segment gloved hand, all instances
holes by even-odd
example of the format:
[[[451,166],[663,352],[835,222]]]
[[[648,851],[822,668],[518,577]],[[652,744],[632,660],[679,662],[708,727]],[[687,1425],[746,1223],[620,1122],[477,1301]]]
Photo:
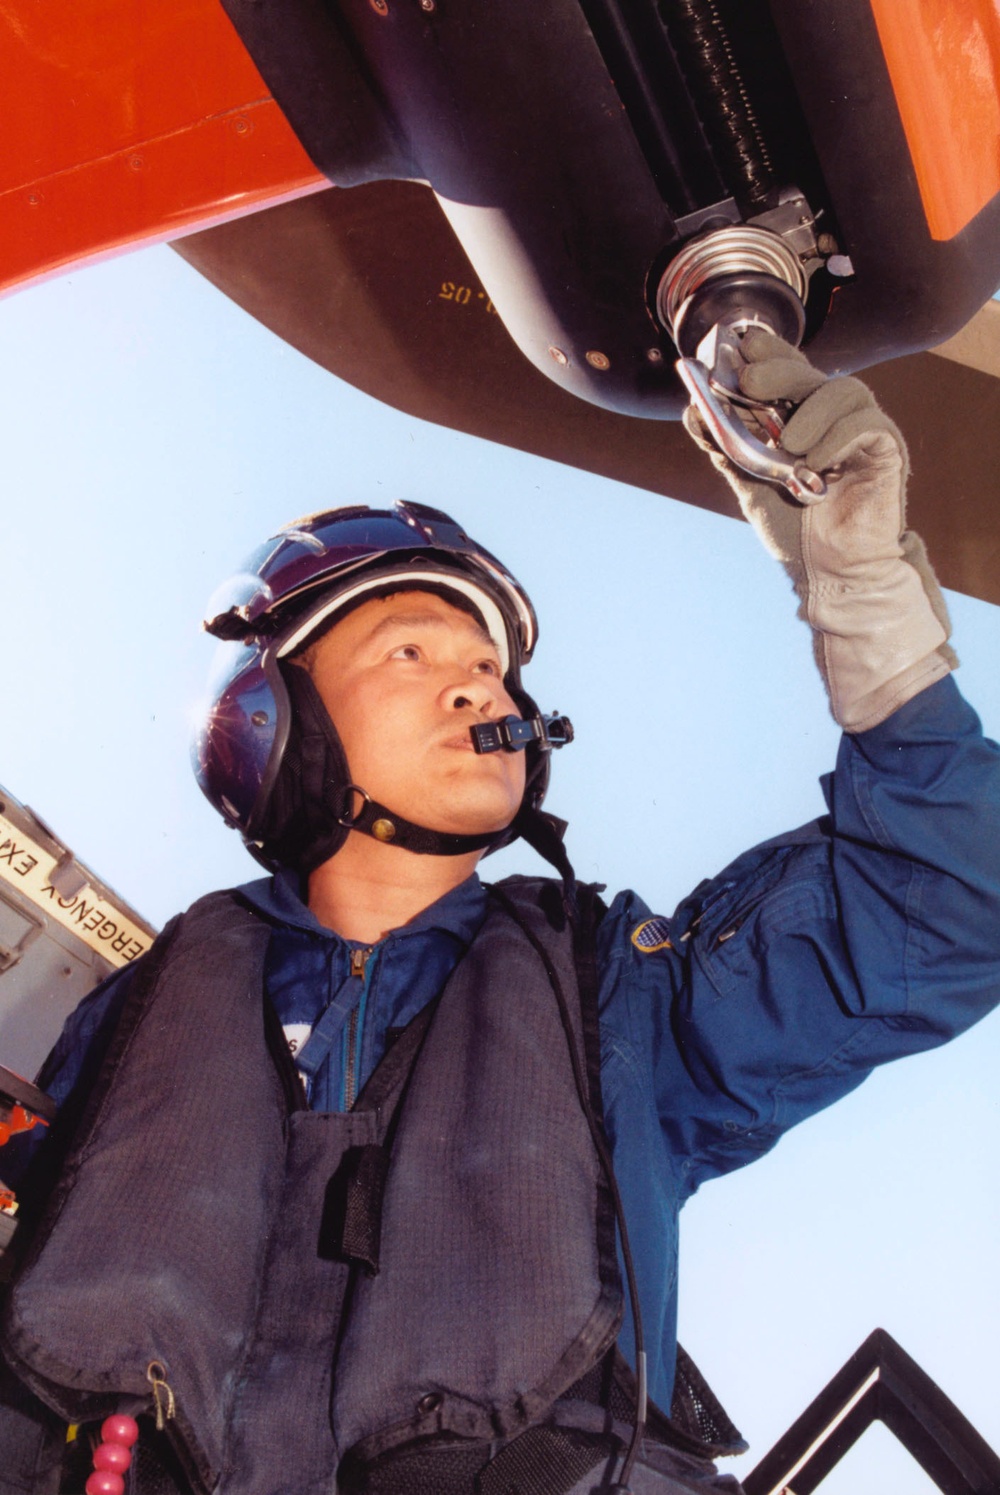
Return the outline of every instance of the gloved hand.
[[[780,446],[826,478],[827,496],[804,507],[778,487],[735,469],[710,441],[693,407],[685,413],[684,425],[734,489],[744,515],[788,572],[800,601],[799,615],[811,625],[817,662],[826,684],[834,717],[845,730],[858,733],[878,724],[909,699],[954,668],[959,662],[946,641],[951,630],[946,607],[919,536],[905,529],[904,491],[909,459],[903,439],[864,384],[853,378],[826,378],[796,349],[762,329],[750,329],[739,346],[745,365],[738,378],[743,393],[761,401],[789,400],[798,407],[785,426]]]

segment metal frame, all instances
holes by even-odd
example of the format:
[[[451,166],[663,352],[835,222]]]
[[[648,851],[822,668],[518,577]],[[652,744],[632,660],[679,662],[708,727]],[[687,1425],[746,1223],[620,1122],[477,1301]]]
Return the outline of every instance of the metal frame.
[[[954,1404],[884,1329],[875,1329],[743,1482],[746,1495],[810,1495],[876,1418],[889,1428],[944,1495],[995,1495],[1000,1488],[1000,1459]]]

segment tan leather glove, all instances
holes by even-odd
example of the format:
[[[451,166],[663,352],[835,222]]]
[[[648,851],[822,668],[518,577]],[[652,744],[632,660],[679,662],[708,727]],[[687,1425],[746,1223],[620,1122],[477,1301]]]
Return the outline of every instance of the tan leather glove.
[[[688,408],[683,423],[734,489],[744,515],[788,572],[800,601],[799,613],[813,630],[815,656],[827,687],[834,717],[845,730],[858,733],[876,725],[920,691],[949,672],[959,662],[946,641],[951,630],[946,607],[919,536],[905,528],[906,446],[897,428],[881,410],[866,386],[854,378],[826,378],[799,351],[762,329],[750,329],[739,346],[745,365],[738,378],[743,393],[768,403],[785,399],[798,406],[784,428],[780,446],[827,479],[827,496],[804,507],[782,489],[735,469],[709,440],[695,410]]]

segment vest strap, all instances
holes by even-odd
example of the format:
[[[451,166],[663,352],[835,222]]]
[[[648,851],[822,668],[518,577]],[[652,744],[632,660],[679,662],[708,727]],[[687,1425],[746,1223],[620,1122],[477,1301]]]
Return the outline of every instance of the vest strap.
[[[566,1428],[541,1426],[529,1429],[504,1447],[484,1468],[474,1482],[475,1495],[508,1495],[513,1488],[521,1495],[563,1495],[599,1464],[609,1459],[617,1452],[618,1442],[610,1436],[592,1435]]]
[[[329,1212],[323,1228],[337,1254],[364,1267],[370,1276],[379,1274],[382,1206],[391,1157],[391,1145],[397,1128],[400,1111],[417,1060],[440,1000],[436,998],[421,1010],[405,1028],[378,1065],[356,1101],[353,1110],[375,1112],[379,1117],[381,1141],[348,1149],[337,1178],[331,1181],[329,1204],[334,1205],[336,1221],[332,1230]]]
[[[614,1458],[621,1447],[613,1436],[545,1425],[528,1429],[510,1442],[492,1459],[487,1444],[439,1446],[432,1451],[418,1445],[398,1449],[356,1472],[342,1467],[338,1474],[338,1491],[344,1495],[418,1495],[508,1495],[515,1489],[518,1495],[564,1495],[597,1466]]]

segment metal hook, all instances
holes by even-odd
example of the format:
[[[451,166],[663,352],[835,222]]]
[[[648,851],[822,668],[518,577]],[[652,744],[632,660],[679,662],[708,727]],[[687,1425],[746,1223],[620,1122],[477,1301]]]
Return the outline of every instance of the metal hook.
[[[827,487],[824,479],[810,468],[753,437],[728,403],[730,392],[726,391],[726,404],[715,391],[722,387],[713,382],[710,372],[697,358],[680,358],[675,367],[710,435],[724,454],[733,464],[754,477],[781,484],[799,502],[805,505],[816,503],[826,495]]]

